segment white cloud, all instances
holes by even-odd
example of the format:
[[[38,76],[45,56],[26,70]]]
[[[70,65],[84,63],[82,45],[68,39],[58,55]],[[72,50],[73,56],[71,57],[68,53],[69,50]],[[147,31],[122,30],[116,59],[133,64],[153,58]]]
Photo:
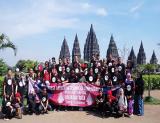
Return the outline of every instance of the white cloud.
[[[78,15],[84,15],[91,14],[95,15],[106,16],[107,14],[106,10],[103,8],[99,8],[95,6],[88,3],[74,2],[76,1],[70,0],[62,0],[64,1],[58,0],[39,0],[35,1],[29,0],[31,1],[27,1],[27,7],[20,6],[16,6],[12,7],[6,5],[6,6],[2,8],[0,6],[0,14],[2,18],[0,18],[0,32],[3,32],[7,34],[12,38],[10,39],[16,39],[32,35],[41,33],[46,32],[51,29],[60,28],[74,28],[80,20],[81,18],[78,17]]]
[[[107,12],[105,8],[98,8],[96,11],[97,15],[104,16],[108,15],[107,14]]]
[[[133,13],[134,13],[141,9],[143,5],[143,3],[139,3],[137,4],[130,9],[130,12]]]
[[[83,9],[90,9],[92,5],[88,3],[82,3],[82,5],[81,5]]]

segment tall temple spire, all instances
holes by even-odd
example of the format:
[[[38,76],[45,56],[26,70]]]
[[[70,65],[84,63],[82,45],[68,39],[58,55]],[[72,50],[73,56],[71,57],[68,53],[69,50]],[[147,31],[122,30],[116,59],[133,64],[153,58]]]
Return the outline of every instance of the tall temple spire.
[[[157,58],[155,54],[155,53],[154,49],[153,52],[152,56],[150,60],[150,64],[157,64],[158,62]]]
[[[119,56],[117,47],[113,37],[113,35],[111,35],[110,41],[107,51],[107,56],[106,54],[107,59],[111,54],[113,58],[118,58]]]
[[[66,58],[70,58],[70,54],[68,45],[65,37],[64,38],[64,39],[62,44],[60,53],[59,58],[63,59]]]
[[[129,59],[133,64],[134,69],[135,68],[137,63],[137,60],[134,52],[133,45],[132,48],[128,57],[128,61]]]
[[[81,55],[79,43],[77,34],[76,34],[73,46],[72,53],[72,63],[74,60],[75,56],[78,56],[79,60],[81,57]]]
[[[90,61],[92,57],[92,55],[96,54],[100,54],[98,41],[96,37],[96,35],[93,28],[93,25],[91,24],[90,30],[87,36],[85,45],[84,46],[84,60],[86,61]]]
[[[137,64],[146,64],[146,55],[144,50],[142,40],[141,43],[137,57]]]

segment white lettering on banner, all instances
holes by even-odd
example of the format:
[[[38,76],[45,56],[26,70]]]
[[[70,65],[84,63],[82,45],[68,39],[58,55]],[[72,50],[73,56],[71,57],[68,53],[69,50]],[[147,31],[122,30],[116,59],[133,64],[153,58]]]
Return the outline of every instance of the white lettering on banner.
[[[82,101],[74,101],[70,100],[65,102],[68,104],[77,105],[84,105],[86,103]]]
[[[79,83],[75,83],[69,84],[71,83],[67,83],[65,84],[57,85],[55,89],[58,90],[63,90],[67,91],[65,90],[70,91],[87,91],[85,90],[90,91],[94,92],[99,90],[99,87],[94,86],[90,85],[87,85]]]
[[[81,95],[65,95],[65,100],[75,100],[80,101],[78,100],[85,101],[86,97],[85,99],[85,96]]]
[[[76,91],[69,91],[71,90],[67,91],[69,90],[66,91],[65,89],[64,94],[75,94],[86,95],[86,91],[78,91],[74,90]]]

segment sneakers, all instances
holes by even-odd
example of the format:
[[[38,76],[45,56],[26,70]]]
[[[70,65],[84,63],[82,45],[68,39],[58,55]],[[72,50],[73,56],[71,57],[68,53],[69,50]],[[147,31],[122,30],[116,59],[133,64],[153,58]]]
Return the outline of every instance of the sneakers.
[[[129,116],[130,118],[134,116],[135,115],[131,114]]]
[[[8,118],[4,118],[5,122],[6,121],[10,120]]]
[[[83,111],[83,107],[82,109],[80,106],[79,111]]]

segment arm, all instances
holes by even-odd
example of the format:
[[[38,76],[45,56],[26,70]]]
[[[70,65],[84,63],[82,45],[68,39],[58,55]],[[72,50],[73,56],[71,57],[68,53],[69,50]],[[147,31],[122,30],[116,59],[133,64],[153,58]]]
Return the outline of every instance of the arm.
[[[6,96],[6,77],[4,78],[3,87],[3,94],[5,98]]]

